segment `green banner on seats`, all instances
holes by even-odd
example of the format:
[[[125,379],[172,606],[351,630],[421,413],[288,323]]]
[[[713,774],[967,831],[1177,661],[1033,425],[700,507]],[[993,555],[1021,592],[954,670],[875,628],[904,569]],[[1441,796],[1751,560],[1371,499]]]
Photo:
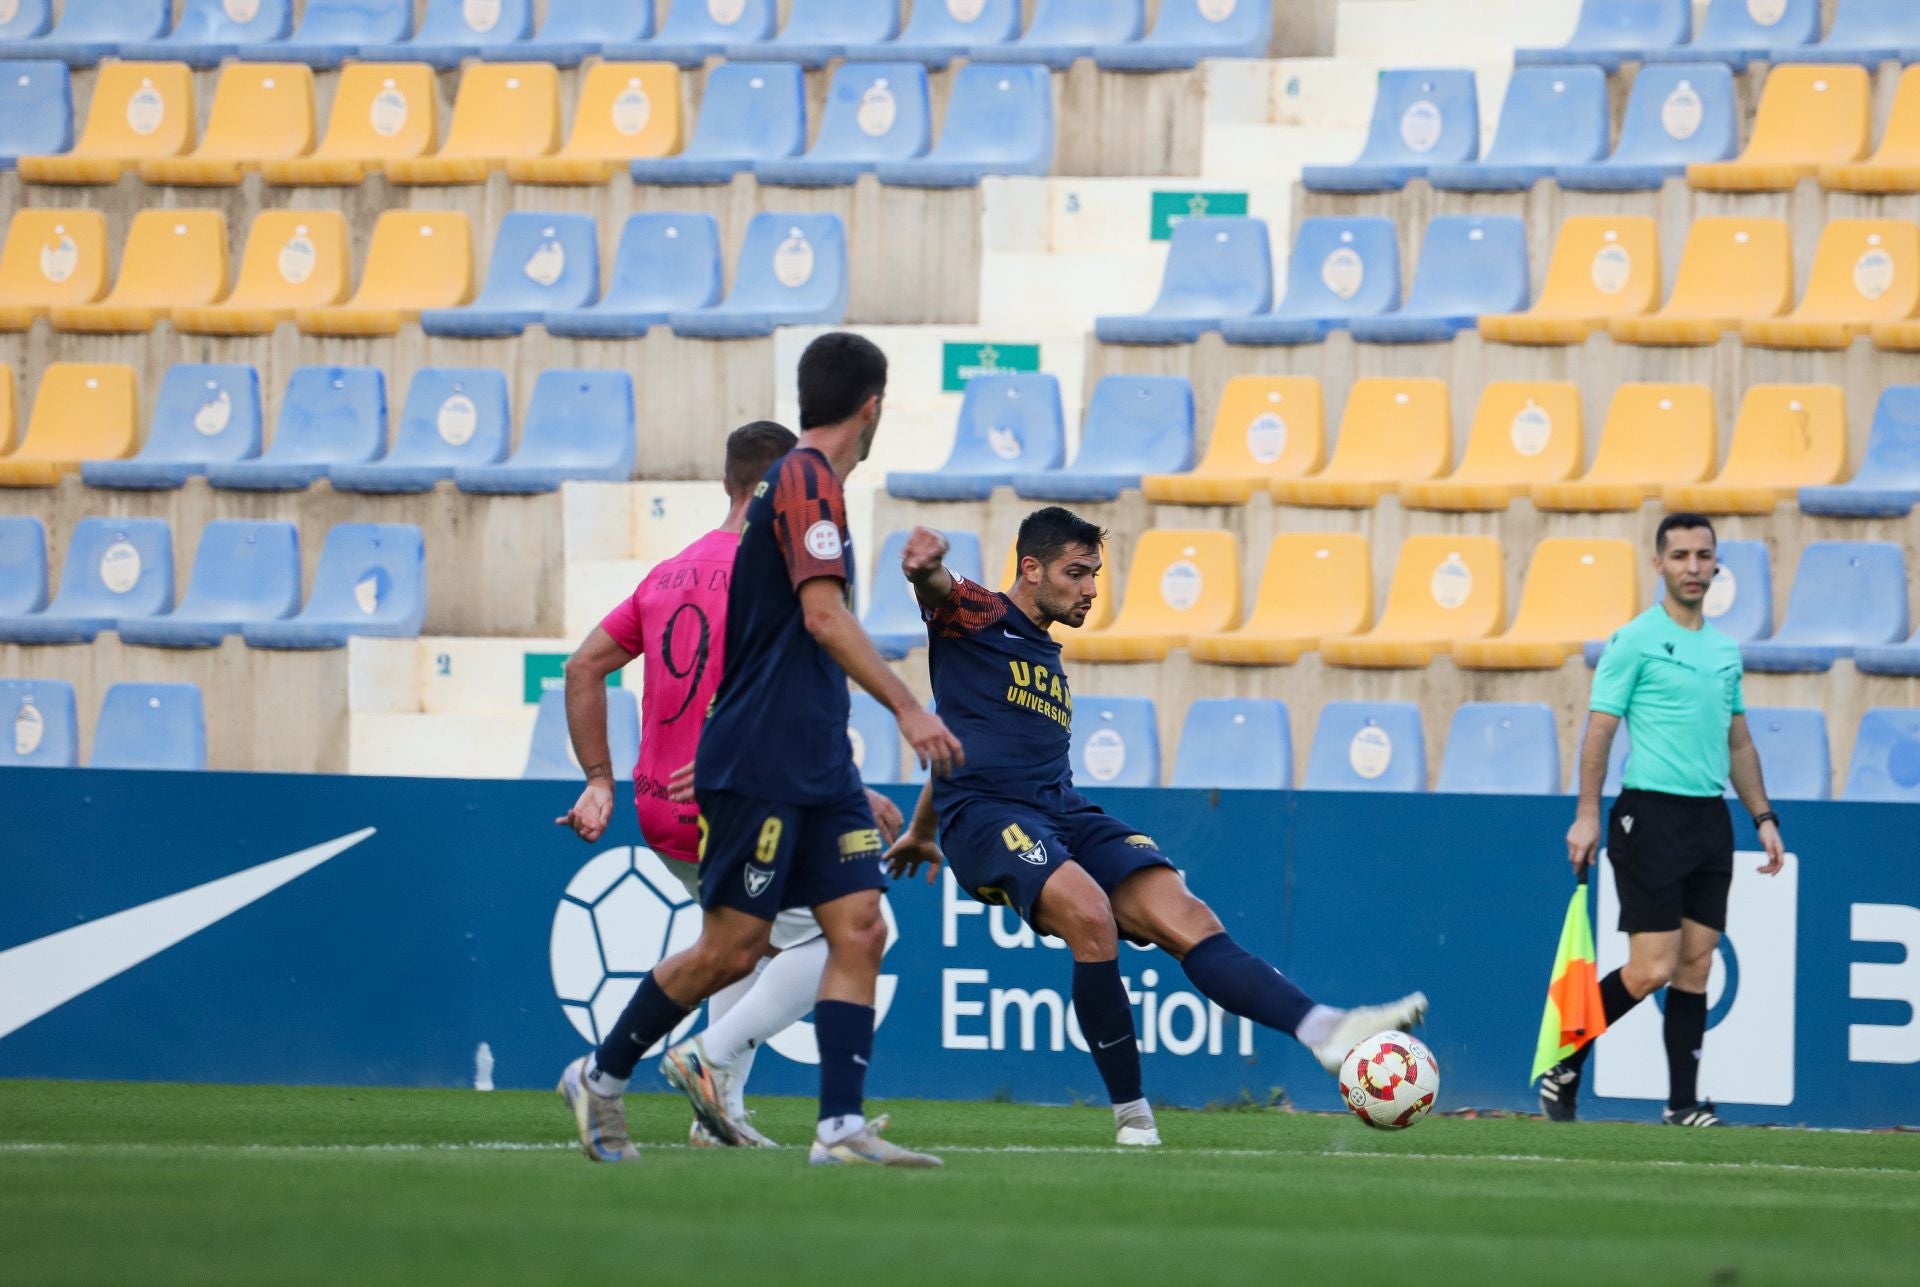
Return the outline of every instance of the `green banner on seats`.
[[[1038,372],[1040,368],[1040,346],[1036,343],[982,343],[946,342],[943,346],[943,361],[942,392],[961,392],[975,375],[1017,372]]]
[[[1244,192],[1229,192],[1157,191],[1152,194],[1150,236],[1153,241],[1166,241],[1170,239],[1173,226],[1187,217],[1215,216],[1219,217],[1244,216],[1248,213],[1248,194]]]
[[[562,688],[564,684],[564,666],[570,654],[562,653],[529,653],[523,654],[523,701],[529,704],[538,703],[544,692]],[[622,687],[622,671],[615,670],[607,678],[608,687]]]

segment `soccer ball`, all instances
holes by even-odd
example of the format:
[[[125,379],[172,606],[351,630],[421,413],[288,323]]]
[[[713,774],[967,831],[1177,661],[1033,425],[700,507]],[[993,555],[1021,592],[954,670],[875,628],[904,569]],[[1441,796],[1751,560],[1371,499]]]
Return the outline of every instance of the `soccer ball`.
[[[691,945],[698,938],[703,914],[661,858],[643,846],[609,848],[588,861],[571,879],[554,913],[550,936],[550,964],[555,990],[566,1017],[584,1039],[598,1044],[613,1026],[647,972],[666,957]],[[691,1014],[667,1040],[677,1039],[696,1024]]]
[[[1361,1041],[1347,1055],[1340,1074],[1340,1089],[1348,1109],[1368,1126],[1384,1130],[1405,1129],[1425,1117],[1434,1105],[1439,1083],[1438,1065],[1426,1044],[1402,1031],[1387,1031]]]

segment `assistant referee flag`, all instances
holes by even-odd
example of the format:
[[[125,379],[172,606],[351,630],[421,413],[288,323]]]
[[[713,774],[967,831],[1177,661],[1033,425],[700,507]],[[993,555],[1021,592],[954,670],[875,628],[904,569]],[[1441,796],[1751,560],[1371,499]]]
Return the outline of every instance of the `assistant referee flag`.
[[[1575,892],[1567,910],[1543,1014],[1532,1076],[1534,1080],[1605,1031],[1607,1026],[1599,989],[1595,945],[1589,916],[1587,886],[1583,880]]]

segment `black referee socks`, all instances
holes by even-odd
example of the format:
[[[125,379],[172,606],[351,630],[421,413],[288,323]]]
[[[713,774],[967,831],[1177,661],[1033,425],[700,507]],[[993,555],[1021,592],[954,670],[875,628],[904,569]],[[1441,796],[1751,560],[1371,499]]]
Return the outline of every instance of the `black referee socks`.
[[[1634,1008],[1638,1003],[1624,983],[1621,970],[1617,969],[1600,980],[1599,985],[1605,1019],[1610,1027]],[[1565,1061],[1577,1070],[1583,1069],[1591,1055],[1595,1043],[1590,1040]]]
[[[1706,994],[1696,992],[1686,992],[1670,985],[1667,991],[1665,1005],[1664,1037],[1670,1072],[1669,1108],[1678,1110],[1690,1107],[1698,1102],[1697,1087],[1698,1072],[1707,1019]]]

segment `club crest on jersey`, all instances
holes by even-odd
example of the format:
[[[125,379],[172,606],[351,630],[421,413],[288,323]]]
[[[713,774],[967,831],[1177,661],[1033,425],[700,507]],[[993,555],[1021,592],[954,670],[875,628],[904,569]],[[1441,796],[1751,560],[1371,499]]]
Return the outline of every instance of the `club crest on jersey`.
[[[805,547],[814,558],[821,560],[831,560],[839,557],[842,551],[842,543],[838,527],[830,520],[822,519],[810,526],[804,536]]]
[[[744,868],[745,886],[750,897],[757,898],[767,889],[771,882],[774,874],[772,870],[749,865]]]

